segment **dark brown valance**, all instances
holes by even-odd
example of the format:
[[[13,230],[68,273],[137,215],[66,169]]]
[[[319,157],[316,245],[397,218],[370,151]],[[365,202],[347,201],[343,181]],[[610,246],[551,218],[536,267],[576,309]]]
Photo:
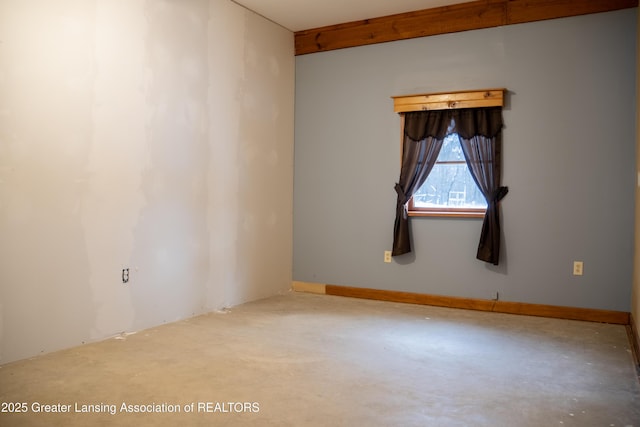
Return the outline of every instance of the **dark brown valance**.
[[[489,107],[485,108],[478,108],[443,110],[414,111],[405,113],[405,121],[404,134],[415,141],[421,141],[428,137],[440,139],[451,133],[456,133],[466,139],[479,135],[488,138],[495,138],[503,127],[502,112],[502,107]]]
[[[470,139],[475,136],[482,136],[491,139],[496,137],[501,131],[503,127],[502,111],[502,107],[488,107],[486,108],[460,109],[451,111],[453,120],[455,121],[455,132],[461,137],[465,139]]]
[[[451,116],[452,110],[429,110],[425,111],[417,111],[405,113],[404,134],[414,141],[421,141],[429,137],[441,140],[448,134],[451,122]]]

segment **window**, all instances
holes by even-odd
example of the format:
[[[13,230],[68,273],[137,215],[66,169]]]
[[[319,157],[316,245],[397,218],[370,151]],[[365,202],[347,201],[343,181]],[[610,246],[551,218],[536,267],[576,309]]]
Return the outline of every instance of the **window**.
[[[392,256],[399,256],[411,252],[411,235],[409,225],[410,205],[414,206],[413,215],[484,216],[477,254],[478,259],[498,265],[500,244],[500,202],[508,192],[508,187],[501,185],[501,130],[503,126],[502,111],[505,88],[488,90],[414,95],[394,97],[394,111],[401,114],[402,132],[402,159],[399,178],[394,187],[396,194],[396,213]],[[484,208],[476,190],[481,192],[487,204]],[[465,171],[473,178],[466,177]]]
[[[449,216],[484,217],[486,210],[486,200],[474,180],[467,165],[457,133],[453,133],[447,136],[444,140],[436,162],[422,186],[415,192],[408,205],[408,212],[410,216]]]
[[[449,126],[435,164],[420,187],[416,189],[407,204],[407,215],[412,216],[474,217],[482,218],[486,215],[487,204],[486,200],[471,174],[458,136],[455,132],[456,126],[455,121],[452,117]],[[401,124],[403,132],[400,145],[404,144],[405,113],[421,111],[471,109],[498,106],[503,106],[504,89],[488,89],[488,90],[412,95],[394,97],[394,111],[401,114],[402,119]]]

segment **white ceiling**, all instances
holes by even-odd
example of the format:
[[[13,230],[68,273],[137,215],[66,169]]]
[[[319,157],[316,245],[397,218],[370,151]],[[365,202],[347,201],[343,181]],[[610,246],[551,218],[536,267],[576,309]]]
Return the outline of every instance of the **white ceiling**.
[[[407,12],[467,2],[472,0],[319,0],[231,0],[294,32],[313,28]]]

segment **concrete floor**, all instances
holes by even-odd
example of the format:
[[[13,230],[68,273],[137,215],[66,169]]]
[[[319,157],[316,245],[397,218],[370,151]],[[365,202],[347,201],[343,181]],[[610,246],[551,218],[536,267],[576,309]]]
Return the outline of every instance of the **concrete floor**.
[[[640,391],[624,326],[379,302],[309,294],[292,293],[236,307],[225,313],[214,313],[112,339],[1,366],[0,371],[0,401],[7,410],[10,403],[26,403],[27,413],[0,413],[0,426],[198,426],[536,426],[640,426]],[[156,409],[154,413],[135,413],[126,410]],[[171,405],[180,409],[179,413],[166,412]],[[68,409],[69,413],[43,412]]]

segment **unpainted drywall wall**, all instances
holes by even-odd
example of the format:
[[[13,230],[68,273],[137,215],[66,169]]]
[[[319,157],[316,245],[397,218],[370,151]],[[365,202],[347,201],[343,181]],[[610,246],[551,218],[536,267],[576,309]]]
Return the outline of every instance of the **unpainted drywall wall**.
[[[484,299],[488,299],[498,292],[501,300],[629,311],[631,296],[635,184],[636,32],[637,10],[626,10],[422,38],[307,55],[296,56],[296,110],[294,219],[294,280]],[[411,220],[414,252],[385,265],[382,252],[391,249],[400,153],[400,122],[390,96],[502,87],[509,91],[505,112],[503,184],[511,189],[502,204],[504,240],[500,264],[497,268],[475,259],[482,221],[477,219],[415,218]],[[584,261],[584,276],[572,276],[572,261]]]
[[[8,1],[0,2],[0,363],[7,362],[168,322],[288,290],[291,283],[294,66],[292,33],[227,0],[143,1]],[[122,284],[121,269],[129,268],[129,283]]]

